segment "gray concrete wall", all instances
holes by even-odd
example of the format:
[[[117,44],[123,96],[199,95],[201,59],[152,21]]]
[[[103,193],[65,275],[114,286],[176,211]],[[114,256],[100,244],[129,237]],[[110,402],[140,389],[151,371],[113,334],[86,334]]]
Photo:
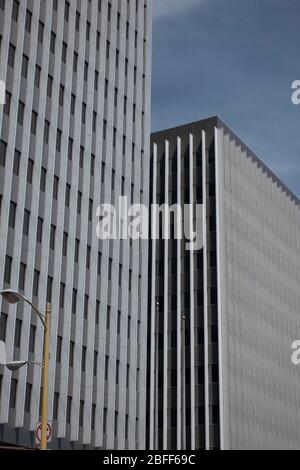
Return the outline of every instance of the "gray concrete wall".
[[[216,168],[217,203],[219,326],[220,336],[219,340],[221,368],[220,374],[221,416],[221,435],[222,446],[227,449],[299,449],[300,427],[299,371],[291,362],[291,344],[299,336],[300,326],[299,306],[300,302],[299,286],[300,276],[300,203],[273,174],[221,124],[216,136],[217,145]]]
[[[17,289],[21,262],[26,264],[24,294],[45,309],[48,277],[52,278],[52,318],[49,419],[54,421],[54,438],[52,447],[87,446],[101,448],[142,448],[145,444],[146,361],[146,317],[148,262],[148,244],[128,241],[99,242],[96,236],[96,209],[99,204],[117,201],[124,181],[125,194],[130,199],[132,191],[136,202],[148,203],[149,187],[150,82],[152,5],[150,1],[69,0],[69,14],[65,12],[65,1],[58,0],[56,12],[52,0],[19,0],[17,22],[12,17],[13,0],[5,0],[5,10],[0,10],[0,31],[1,37],[0,78],[5,81],[12,100],[8,117],[0,106],[1,139],[6,143],[6,166],[0,168],[1,217],[0,228],[0,287],[9,287],[3,278],[6,256],[12,257],[10,286]],[[39,419],[41,372],[39,367],[25,368],[14,374],[2,369],[0,408],[0,440],[27,445],[33,444],[33,432]],[[5,340],[9,358],[21,357],[41,361],[43,329],[26,305],[11,307],[3,300],[1,306],[2,324],[6,323]],[[15,228],[9,228],[10,201],[17,203]],[[16,319],[22,320],[20,347],[14,348]],[[36,325],[35,353],[29,353],[30,325]],[[18,381],[15,406],[10,406],[12,377]],[[30,211],[29,234],[23,235],[24,209]],[[23,126],[17,123],[19,100],[25,104]],[[26,384],[31,384],[30,413],[25,411]],[[38,296],[34,298],[33,287],[35,269],[40,272]],[[42,243],[36,243],[38,217],[43,219]],[[21,153],[19,175],[14,174],[15,149]],[[29,158],[34,161],[32,183],[27,182]],[[32,111],[37,112],[37,127],[35,135],[31,132]],[[15,47],[14,67],[9,66],[9,44]],[[28,58],[28,77],[22,76],[23,54]],[[39,191],[43,167],[46,171],[46,191]],[[70,341],[75,342],[74,365],[70,367]],[[32,14],[30,32],[25,30],[26,10]],[[55,226],[55,250],[50,248],[51,225]],[[47,96],[48,75],[53,78],[52,97]],[[44,140],[45,119],[50,123],[48,144]],[[77,290],[76,314],[72,313],[73,288]],[[57,418],[53,417],[55,394],[59,394]],[[67,256],[62,255],[64,231],[67,235]],[[83,348],[87,348],[85,372],[81,368]],[[76,239],[80,240],[78,262],[74,262]],[[50,52],[51,32],[55,33],[55,52]],[[72,160],[68,159],[69,137],[73,140]],[[65,284],[64,303],[60,306],[61,283]],[[70,185],[70,206],[66,206],[66,186]],[[112,277],[108,280],[108,258],[112,258]],[[63,107],[59,100],[60,84],[64,87]],[[76,211],[79,191],[81,195],[81,215]],[[76,96],[75,113],[71,113],[72,94]],[[96,376],[93,372],[95,351],[98,355]],[[55,183],[59,185],[57,200],[52,196]],[[57,129],[61,130],[61,149],[57,145]],[[105,356],[108,356],[108,377],[105,381]],[[119,384],[115,384],[117,361],[119,361]],[[129,271],[132,270],[132,291],[128,289]],[[43,25],[43,43],[39,39],[40,21]],[[68,397],[73,397],[68,423]],[[65,64],[61,59],[65,43],[67,48]],[[39,87],[36,81],[36,66],[40,67]],[[84,148],[83,167],[80,163],[80,147]],[[93,200],[92,219],[89,219],[89,202]],[[90,267],[87,268],[87,247],[90,247]],[[122,263],[122,280],[119,288],[119,267]],[[78,32],[76,28],[76,11],[80,14]],[[82,103],[86,103],[86,116],[84,124]],[[61,359],[56,356],[61,337]],[[101,253],[101,267],[98,275],[98,253]],[[124,115],[124,96],[127,96],[127,111]],[[74,54],[78,54],[76,72],[74,68]],[[114,190],[111,182],[113,169],[115,173]],[[96,124],[93,129],[93,113],[97,113]],[[117,133],[115,147],[113,143],[114,127]],[[85,301],[88,307],[87,319],[84,314]],[[108,305],[110,309],[109,329],[107,322]],[[94,85],[96,71],[98,75],[98,87]],[[120,326],[118,334],[118,312],[120,312]],[[107,59],[107,42],[111,45]],[[127,139],[123,152],[123,135]],[[104,140],[104,120],[107,128]],[[126,59],[129,65],[125,76]],[[133,116],[135,104],[136,110],[135,123]],[[108,83],[105,95],[105,79]]]

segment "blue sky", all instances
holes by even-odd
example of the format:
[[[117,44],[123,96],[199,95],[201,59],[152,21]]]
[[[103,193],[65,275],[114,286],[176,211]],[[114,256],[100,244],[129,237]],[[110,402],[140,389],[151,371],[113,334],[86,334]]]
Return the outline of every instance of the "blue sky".
[[[300,107],[291,103],[291,85],[294,80],[300,80],[300,0],[154,0],[153,51],[152,131],[160,130],[218,114],[247,145],[300,197]]]

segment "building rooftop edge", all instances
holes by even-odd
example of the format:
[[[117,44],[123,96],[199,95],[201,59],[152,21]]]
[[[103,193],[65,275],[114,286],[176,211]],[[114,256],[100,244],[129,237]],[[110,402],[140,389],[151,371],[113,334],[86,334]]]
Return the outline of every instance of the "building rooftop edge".
[[[199,125],[213,125],[219,128],[223,128],[225,132],[241,146],[242,150],[247,152],[268,174],[289,197],[300,207],[300,199],[269,167],[252,151],[248,145],[244,143],[230,127],[221,119],[217,116],[218,115],[185,124],[169,128],[151,133],[151,137],[152,141],[155,137],[158,137],[164,134],[178,129],[182,131],[192,126]]]

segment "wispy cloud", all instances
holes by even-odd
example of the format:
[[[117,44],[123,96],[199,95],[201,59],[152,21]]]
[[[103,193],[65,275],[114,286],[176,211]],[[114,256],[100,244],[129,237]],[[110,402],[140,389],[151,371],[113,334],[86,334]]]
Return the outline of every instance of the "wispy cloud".
[[[205,0],[153,0],[154,6],[154,18],[159,18],[163,17],[172,16],[181,13],[205,2]]]

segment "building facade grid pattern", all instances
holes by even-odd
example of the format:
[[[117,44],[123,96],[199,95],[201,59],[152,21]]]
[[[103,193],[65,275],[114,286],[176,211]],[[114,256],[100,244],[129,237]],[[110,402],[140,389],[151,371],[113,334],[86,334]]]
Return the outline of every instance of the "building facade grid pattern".
[[[49,300],[52,304],[51,357],[49,418],[54,424],[54,447],[141,448],[145,447],[146,368],[147,242],[99,242],[96,237],[96,208],[102,202],[117,202],[120,195],[127,196],[129,201],[148,203],[149,191],[147,177],[149,162],[151,41],[151,1],[83,0],[56,1],[6,0],[0,2],[0,76],[6,83],[6,104],[0,111],[1,144],[0,187],[1,196],[0,231],[0,286],[20,289],[43,309]],[[12,375],[6,370],[1,371],[0,439],[34,446],[33,435],[39,415],[41,371],[38,367],[25,368]],[[26,305],[11,307],[3,300],[1,304],[1,339],[5,340],[8,357],[16,359],[23,357],[41,362],[43,330]]]

